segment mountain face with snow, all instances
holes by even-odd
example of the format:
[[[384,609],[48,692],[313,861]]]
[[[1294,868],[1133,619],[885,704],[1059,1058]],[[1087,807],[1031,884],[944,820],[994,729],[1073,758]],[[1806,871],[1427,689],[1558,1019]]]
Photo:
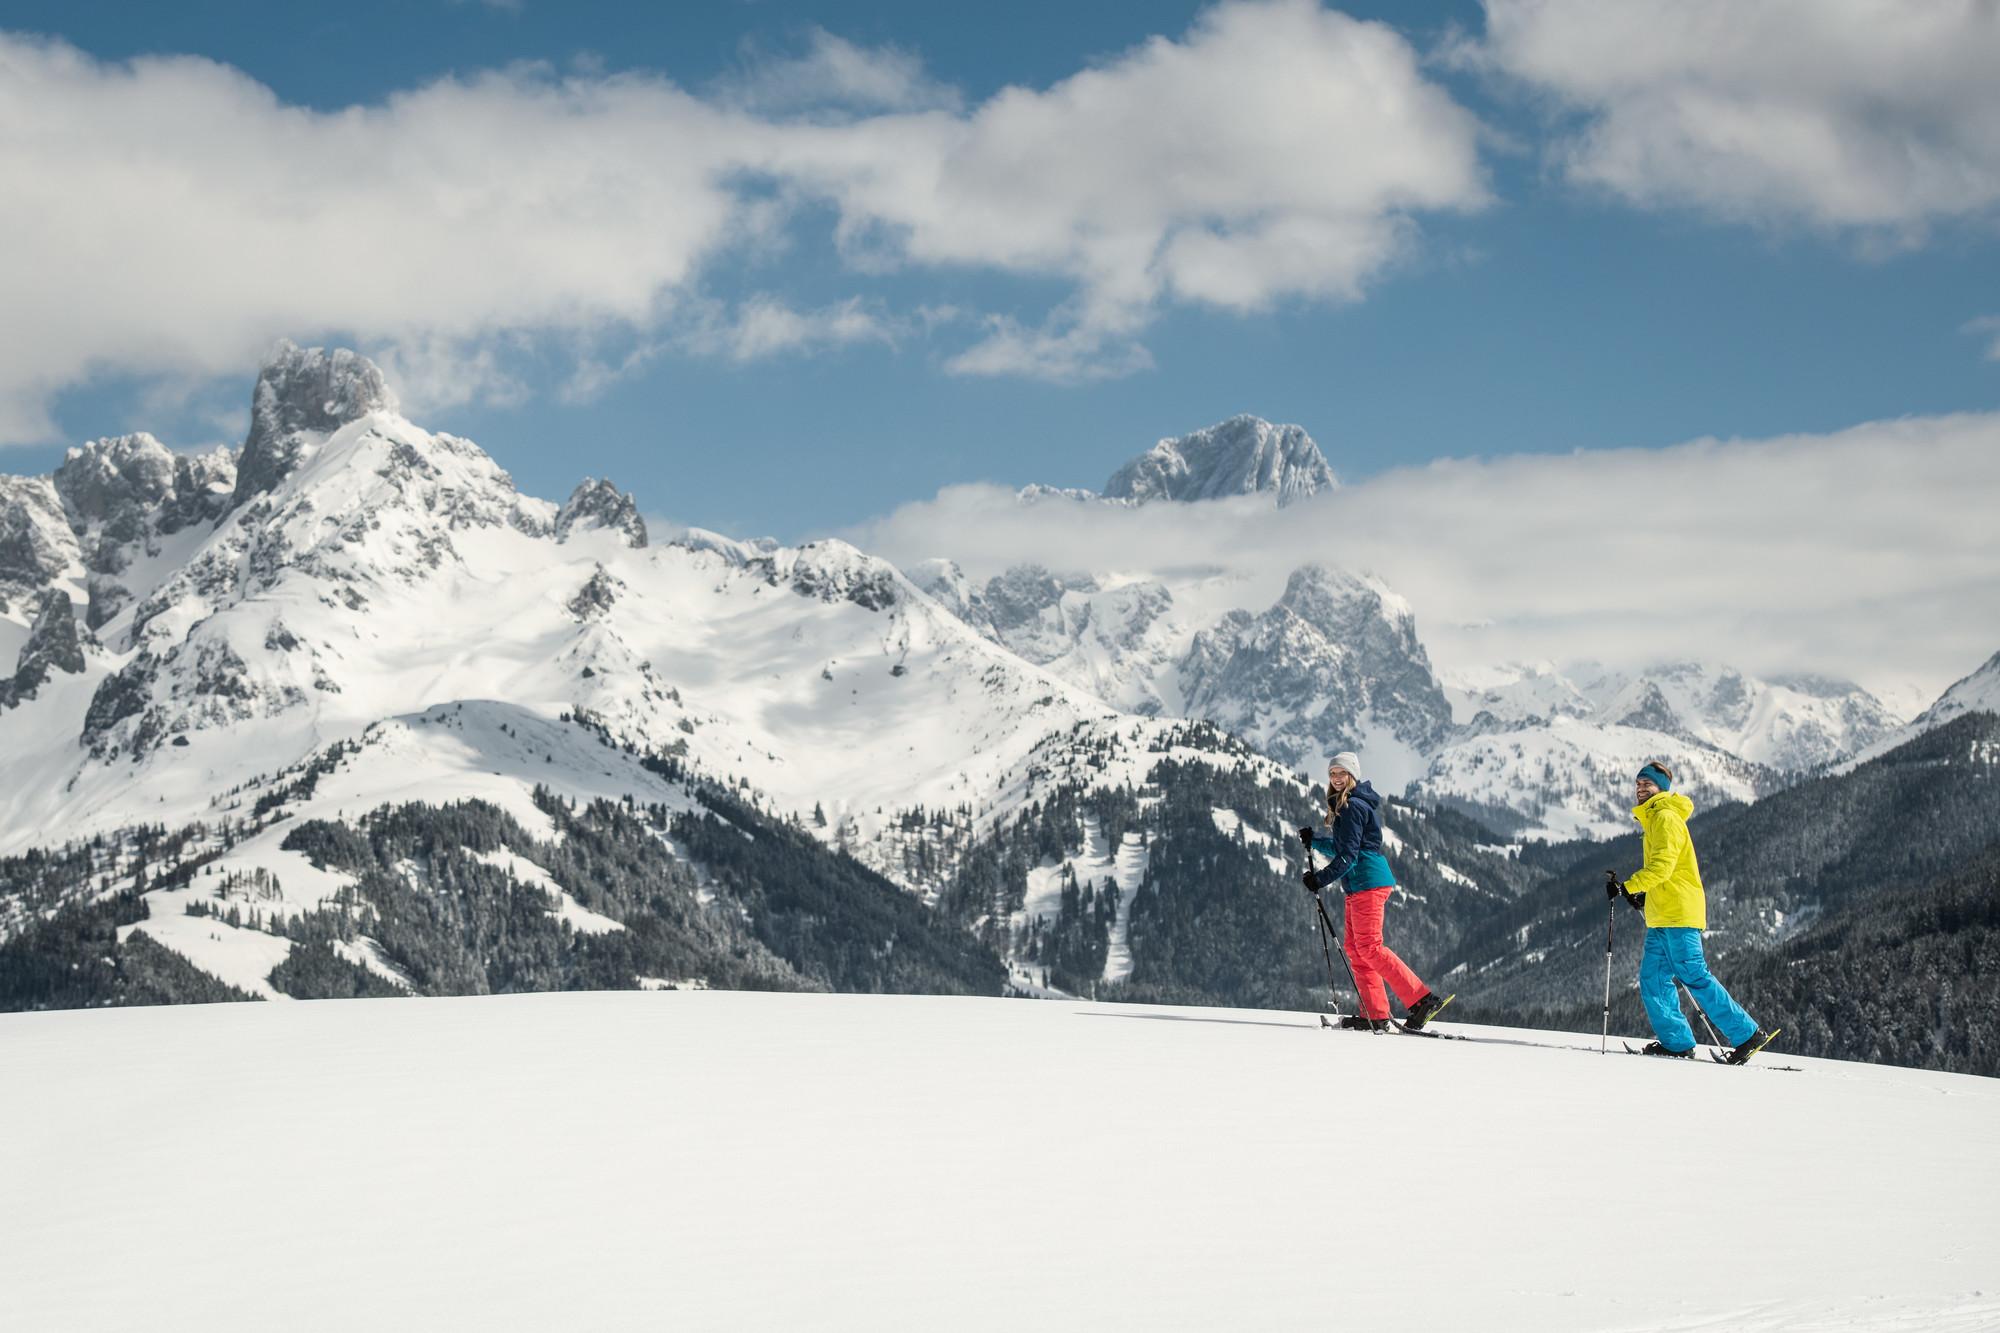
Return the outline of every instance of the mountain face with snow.
[[[1816,677],[1759,678],[1725,666],[1679,661],[1641,672],[1616,672],[1586,662],[1562,672],[1547,663],[1496,667],[1455,680],[1447,689],[1457,723],[1447,743],[1430,753],[1428,769],[1414,791],[1479,812],[1500,826],[1527,828],[1562,837],[1616,836],[1627,829],[1630,776],[1647,760],[1665,760],[1700,803],[1751,801],[1891,734],[1897,720],[1880,701],[1857,685]]]
[[[1858,685],[1812,677],[1759,678],[1721,664],[1670,662],[1644,672],[1495,666],[1446,687],[1434,677],[1408,606],[1378,581],[1356,571],[1297,570],[1276,606],[1264,607],[1222,579],[1139,572],[1051,571],[1035,564],[1015,566],[978,585],[942,558],[911,569],[913,579],[982,634],[1123,711],[1196,717],[1229,727],[1287,763],[1313,768],[1332,750],[1356,748],[1388,790],[1422,778],[1425,792],[1548,836],[1617,831],[1623,781],[1600,785],[1640,751],[1682,758],[1705,796],[1742,801],[1863,749],[1896,728],[1897,716]],[[1200,502],[1269,493],[1282,504],[1306,501],[1338,484],[1305,432],[1241,417],[1161,444],[1121,468],[1098,503]],[[1026,502],[1097,501],[1091,494],[1032,487],[1022,493]]]
[[[595,528],[606,529],[616,533],[632,548],[645,548],[649,543],[649,534],[633,499],[607,480],[590,478],[579,484],[557,513],[553,531],[559,541],[567,541],[573,532]]]
[[[279,485],[324,438],[349,423],[376,413],[394,414],[398,403],[375,364],[347,350],[302,349],[285,341],[262,369],[254,390],[251,429],[240,452],[231,507],[239,506]]]
[[[1300,426],[1273,424],[1245,413],[1188,435],[1163,439],[1113,472],[1101,493],[1082,488],[1029,485],[1018,493],[1024,503],[1059,501],[1089,504],[1139,505],[1156,502],[1196,502],[1250,496],[1270,496],[1280,508],[1338,487],[1338,479],[1319,447]]]
[[[1421,769],[1421,757],[1443,743],[1450,730],[1450,706],[1433,675],[1408,604],[1377,580],[1313,565],[1294,570],[1279,601],[1259,615],[1237,610],[1195,636],[1180,673],[1188,713],[1218,723],[1287,763],[1316,772],[1327,755],[1347,748],[1364,753],[1365,775],[1384,783],[1384,790],[1398,790]]]
[[[1569,716],[1536,724],[1461,735],[1431,754],[1425,772],[1409,789],[1413,798],[1447,803],[1470,812],[1506,834],[1532,833],[1555,839],[1615,837],[1630,830],[1633,777],[1646,763],[1665,760],[1676,775],[1676,789],[1690,794],[1703,809],[1724,802],[1749,802],[1786,784],[1783,775],[1725,751],[1636,724],[1603,725]]]
[[[919,585],[990,639],[1125,712],[1189,717],[1219,724],[1287,765],[1316,769],[1335,750],[1368,750],[1372,773],[1389,789],[1398,789],[1424,769],[1420,757],[1444,742],[1451,728],[1450,706],[1432,673],[1408,604],[1378,580],[1310,564],[1293,572],[1277,602],[1260,611],[1236,609],[1204,614],[1196,607],[1215,590],[1183,587],[1181,601],[1163,580],[1127,580],[1105,585],[1089,574],[1059,575],[1037,565],[1015,566],[976,588],[950,563],[937,561],[912,570]]]
[[[1179,712],[1174,671],[1193,629],[1167,584],[1149,579],[1105,584],[1089,573],[1056,574],[1037,564],[1015,566],[975,587],[950,561],[935,559],[908,571],[918,586],[987,638],[1125,712],[1149,715]]]
[[[1239,415],[1209,428],[1158,442],[1152,449],[1126,463],[1105,483],[1105,497],[1141,503],[1162,500],[1189,502],[1270,493],[1281,507],[1337,487],[1337,478],[1319,448],[1303,429],[1294,425],[1274,425],[1251,415]]]
[[[1549,666],[1519,666],[1483,672],[1451,689],[1454,712],[1469,734],[1485,734],[1565,717],[1654,731],[1686,743],[1717,748],[1749,762],[1786,773],[1811,771],[1864,748],[1894,730],[1898,720],[1878,699],[1854,683],[1804,675],[1760,678],[1717,663],[1669,662],[1642,672],[1616,672],[1588,663],[1560,672]]]
[[[373,366],[351,355],[284,348],[260,374],[250,438],[233,456],[172,459],[147,436],[99,442],[74,452],[56,477],[7,483],[9,704],[0,714],[0,801],[6,849],[59,841],[125,822],[201,817],[216,792],[306,759],[327,744],[456,700],[500,700],[541,717],[588,715],[619,740],[671,748],[716,780],[745,783],[784,810],[975,800],[1046,732],[1111,710],[979,636],[884,563],[835,541],[795,549],[694,536],[652,547],[633,503],[607,482],[588,480],[562,507],[519,493],[505,472],[471,442],[421,429],[400,416]]]
[[[1996,654],[1979,668],[1949,687],[1938,701],[1911,723],[1913,730],[1930,730],[1967,712],[1980,711],[2000,713],[2000,652]]]
[[[1996,654],[1977,669],[1953,684],[1929,707],[1905,725],[1889,732],[1855,754],[1839,767],[1846,771],[1971,712],[2000,713],[2000,652]]]

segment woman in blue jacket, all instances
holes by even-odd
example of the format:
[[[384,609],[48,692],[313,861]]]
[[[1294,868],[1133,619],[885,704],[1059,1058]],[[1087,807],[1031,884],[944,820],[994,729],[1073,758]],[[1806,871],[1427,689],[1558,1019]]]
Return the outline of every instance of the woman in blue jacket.
[[[1358,779],[1359,758],[1351,751],[1334,755],[1328,769],[1328,824],[1324,830],[1300,829],[1301,840],[1329,859],[1317,872],[1308,869],[1302,880],[1313,893],[1337,883],[1342,887],[1345,903],[1344,947],[1358,991],[1361,1016],[1343,1018],[1342,1027],[1386,1029],[1390,1026],[1385,984],[1407,1008],[1406,1027],[1418,1031],[1445,1005],[1383,941],[1382,931],[1386,901],[1396,882],[1382,851],[1383,827],[1379,812],[1380,797],[1368,783]]]

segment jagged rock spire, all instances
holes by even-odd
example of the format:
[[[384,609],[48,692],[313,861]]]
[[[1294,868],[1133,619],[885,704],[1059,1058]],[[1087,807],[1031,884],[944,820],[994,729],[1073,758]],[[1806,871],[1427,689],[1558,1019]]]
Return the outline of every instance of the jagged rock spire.
[[[346,349],[303,348],[282,340],[261,369],[254,392],[252,424],[239,461],[232,507],[275,487],[298,466],[309,434],[328,434],[375,411],[396,411],[398,405],[379,368],[366,358]]]
[[[634,501],[608,480],[587,477],[575,489],[559,511],[554,530],[559,541],[566,540],[578,528],[605,527],[622,533],[629,545],[635,548],[645,548],[648,544],[648,531]]]
[[[20,653],[14,676],[0,681],[0,710],[31,699],[55,670],[75,674],[85,671],[85,643],[95,641],[77,625],[71,598],[65,591],[52,590],[46,596]]]

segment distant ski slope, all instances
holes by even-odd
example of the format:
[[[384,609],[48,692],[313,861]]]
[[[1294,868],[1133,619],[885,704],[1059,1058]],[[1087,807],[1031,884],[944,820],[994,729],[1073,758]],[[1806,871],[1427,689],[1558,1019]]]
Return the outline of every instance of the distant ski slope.
[[[1781,1056],[1802,1073],[1596,1055],[1593,1037],[1510,1034],[1579,1050],[1321,1032],[1311,1014],[934,998],[669,992],[208,1006],[0,1015],[0,1297],[9,1327],[27,1329],[1193,1329],[1620,1330],[1989,1329],[2000,1325],[2000,1081]]]

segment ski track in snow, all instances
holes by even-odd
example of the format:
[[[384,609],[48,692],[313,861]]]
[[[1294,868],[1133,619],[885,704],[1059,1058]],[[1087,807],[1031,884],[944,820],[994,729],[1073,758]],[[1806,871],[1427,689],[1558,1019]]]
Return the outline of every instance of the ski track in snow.
[[[1028,1309],[1036,1329],[1436,1329],[1507,1333],[1989,1329],[2000,1325],[2000,1080],[1789,1057],[1798,1074],[1597,1056],[1595,1036],[1519,1035],[1575,1048],[1488,1041],[1449,1043],[1322,1031],[1314,1014],[980,999],[667,991],[92,1010],[0,1015],[0,1242],[10,1329],[943,1329],[1017,1332]],[[254,1144],[215,1140],[215,1126],[254,1126]],[[1048,1180],[1088,1207],[1049,1206]]]
[[[1109,982],[1125,981],[1134,967],[1129,945],[1131,900],[1145,877],[1150,855],[1141,833],[1126,832],[1115,855],[1098,821],[1092,816],[1083,817],[1083,850],[1077,854],[1030,870],[1023,905],[1010,919],[1011,937],[1016,940],[1038,919],[1052,926],[1060,911],[1063,872],[1067,867],[1079,885],[1100,889],[1107,878],[1121,890],[1118,911],[1110,930],[1106,964],[1101,980]],[[1040,968],[1010,951],[1008,962],[1017,985],[1040,977]]]
[[[1107,983],[1122,982],[1130,978],[1134,964],[1129,943],[1129,930],[1133,900],[1149,866],[1150,856],[1143,834],[1127,830],[1123,835],[1113,866],[1113,878],[1121,893],[1116,916],[1109,932],[1109,945],[1103,979]],[[1102,834],[1092,820],[1092,850],[1104,844]]]

